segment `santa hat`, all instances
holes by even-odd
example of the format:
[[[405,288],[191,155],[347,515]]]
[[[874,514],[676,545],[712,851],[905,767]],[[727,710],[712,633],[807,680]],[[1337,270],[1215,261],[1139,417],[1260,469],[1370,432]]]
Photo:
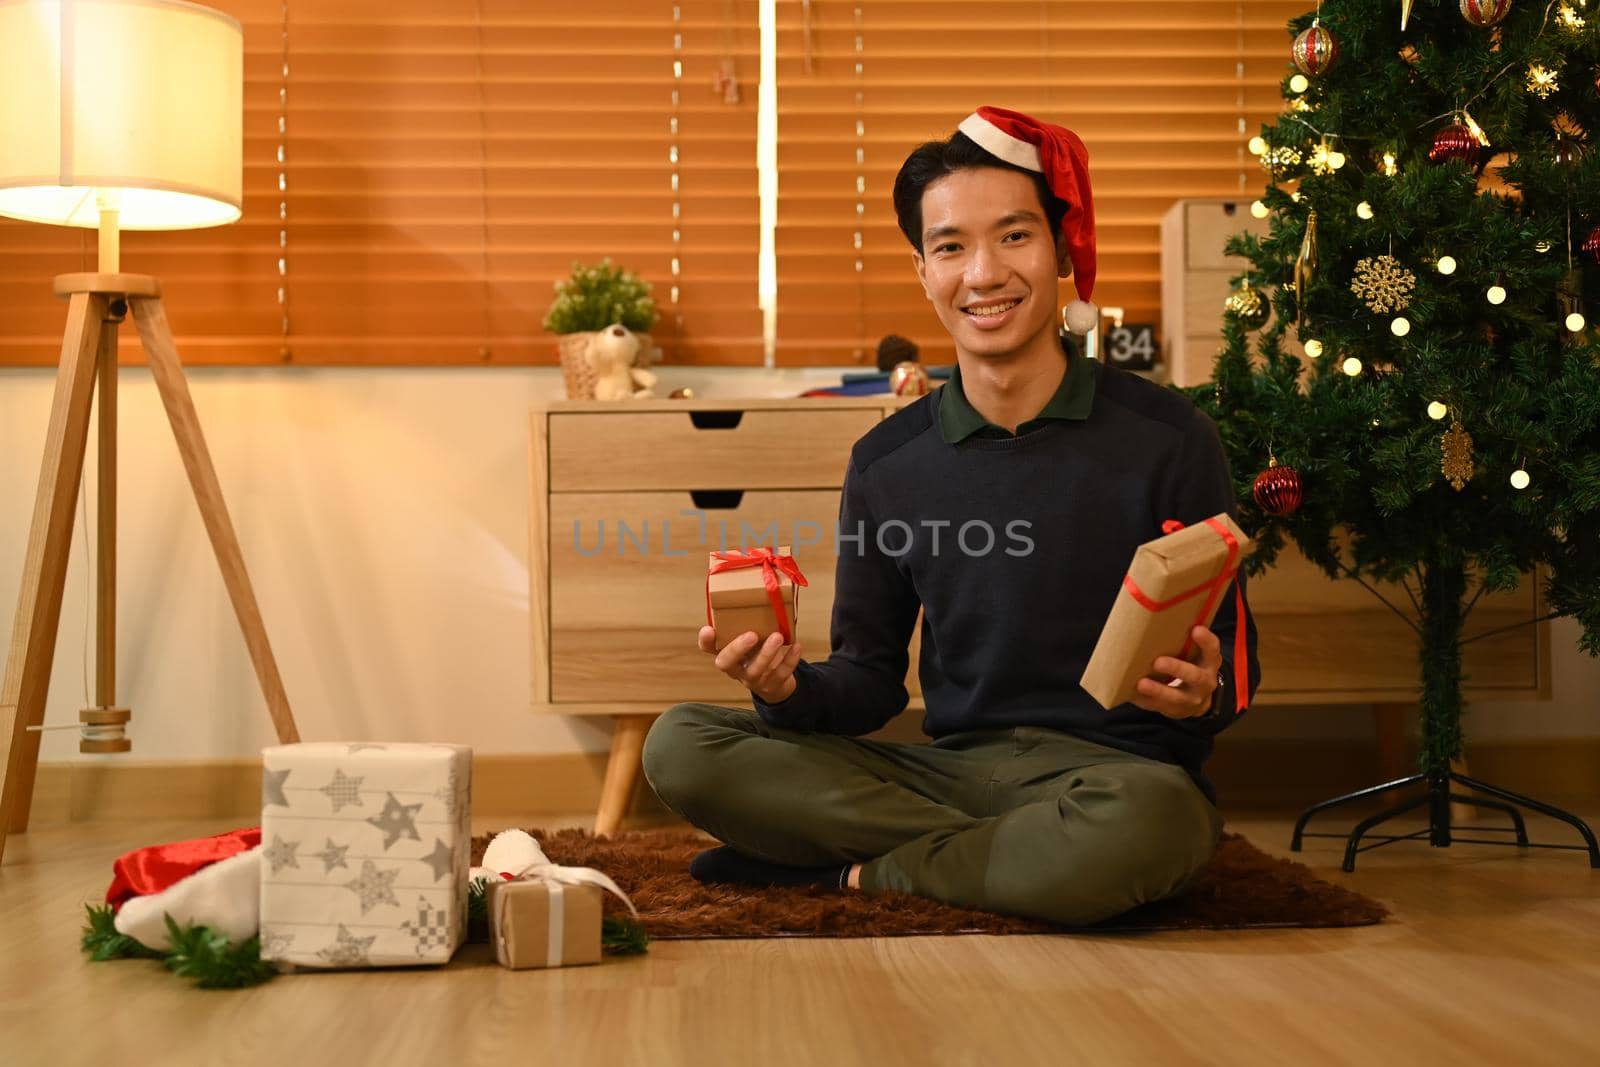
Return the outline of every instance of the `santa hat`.
[[[961,122],[958,130],[997,159],[1043,175],[1051,192],[1068,206],[1060,226],[1060,239],[1067,250],[1079,299],[1068,304],[1064,316],[1068,328],[1076,334],[1086,334],[1097,326],[1100,312],[1091,302],[1096,270],[1096,241],[1087,152],[1080,138],[1070,130],[1011,110],[983,105]]]
[[[207,926],[233,940],[242,941],[259,933],[260,828],[248,828],[201,839],[169,843],[136,850],[119,858],[114,865],[114,878],[105,898],[116,912],[115,929],[151,949],[166,951],[172,948],[166,924],[168,915],[179,925]]]

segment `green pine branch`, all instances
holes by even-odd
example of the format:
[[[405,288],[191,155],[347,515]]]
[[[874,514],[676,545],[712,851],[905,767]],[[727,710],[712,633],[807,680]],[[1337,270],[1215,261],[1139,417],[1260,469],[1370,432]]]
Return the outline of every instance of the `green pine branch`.
[[[152,949],[116,930],[114,923],[115,914],[111,906],[86,905],[86,921],[80,945],[93,962],[127,958],[160,960],[165,967],[180,977],[191,979],[202,989],[229,989],[246,987],[266,982],[277,975],[276,968],[261,959],[257,936],[238,943],[204,925],[178,924],[168,915],[165,920],[172,947],[166,951]]]

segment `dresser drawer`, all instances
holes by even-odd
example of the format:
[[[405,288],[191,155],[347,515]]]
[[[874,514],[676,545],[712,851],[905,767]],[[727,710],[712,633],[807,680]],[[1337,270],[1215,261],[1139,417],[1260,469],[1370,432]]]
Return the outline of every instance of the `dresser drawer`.
[[[552,492],[617,490],[835,488],[840,487],[852,444],[881,419],[881,410],[874,408],[810,410],[552,412],[549,416],[549,487]]]
[[[705,509],[705,522],[683,512],[696,506],[688,492],[560,493],[549,496],[550,696],[553,702],[656,702],[663,708],[685,699],[740,703],[749,699],[745,688],[720,674],[696,647],[696,633],[705,620],[706,551],[740,548],[741,523],[747,524],[745,545],[788,543],[810,584],[799,591],[797,632],[808,660],[826,659],[835,578],[835,528],[839,502],[838,490],[744,492],[735,507]]]

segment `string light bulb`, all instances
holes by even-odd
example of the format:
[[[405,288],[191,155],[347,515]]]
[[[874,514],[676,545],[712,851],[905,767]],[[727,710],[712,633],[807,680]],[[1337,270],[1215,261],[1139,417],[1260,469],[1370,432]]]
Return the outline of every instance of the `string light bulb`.
[[[1392,152],[1384,152],[1381,158],[1381,168],[1384,175],[1390,177],[1394,177],[1397,173],[1397,163],[1396,158]]]
[[[1531,483],[1531,478],[1526,470],[1520,468],[1511,473],[1510,479],[1510,483],[1514,489],[1521,490],[1525,490]]]
[[[1362,369],[1362,362],[1357,358],[1352,356],[1346,359],[1343,363],[1341,368],[1346,375],[1354,377],[1360,374]]]
[[[1327,153],[1327,161],[1328,165],[1332,170],[1336,171],[1342,168],[1346,162],[1346,157],[1341,151],[1334,150]]]
[[[1266,152],[1267,148],[1267,144],[1264,138],[1259,135],[1250,138],[1247,144],[1248,149],[1253,155],[1260,156]]]
[[[1430,418],[1434,420],[1442,420],[1448,412],[1447,406],[1443,403],[1439,401],[1432,401],[1427,408],[1427,413]]]
[[[1269,210],[1262,200],[1256,199],[1250,206],[1250,211],[1253,217],[1260,219],[1266,218],[1269,214]]]
[[[1364,220],[1369,220],[1373,218],[1374,214],[1372,207],[1368,201],[1362,201],[1356,206],[1355,210],[1358,217]]]
[[[1505,288],[1498,284],[1490,286],[1486,293],[1486,298],[1489,303],[1493,305],[1498,305],[1503,304],[1507,297],[1507,292]]]
[[[1443,275],[1449,275],[1454,273],[1458,265],[1452,256],[1444,255],[1439,258],[1436,265],[1437,272]]]
[[[1535,245],[1535,251],[1542,254],[1550,251],[1552,246],[1550,241],[1544,240],[1540,240]]]
[[[1309,86],[1309,82],[1305,75],[1297,73],[1290,78],[1289,85],[1290,90],[1295,93],[1302,93],[1306,91]]]
[[[1579,312],[1573,311],[1566,316],[1565,321],[1566,328],[1573,333],[1579,333],[1586,327],[1586,321],[1583,315]]]
[[[1397,337],[1405,337],[1410,331],[1411,325],[1408,319],[1403,316],[1396,316],[1391,322],[1390,327],[1393,334]]]
[[[1307,355],[1313,358],[1318,358],[1322,356],[1324,352],[1324,347],[1322,342],[1318,339],[1312,338],[1304,342],[1304,349]]]

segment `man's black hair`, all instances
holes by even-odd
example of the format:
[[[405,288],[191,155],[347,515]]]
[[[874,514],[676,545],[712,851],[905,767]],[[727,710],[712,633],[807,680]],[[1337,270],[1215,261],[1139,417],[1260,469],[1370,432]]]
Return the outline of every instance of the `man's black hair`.
[[[922,198],[927,188],[937,180],[964,169],[986,167],[1016,171],[1032,179],[1047,219],[1053,243],[1059,245],[1060,225],[1069,205],[1052,193],[1042,174],[1007,162],[991,154],[958,130],[948,140],[925,142],[907,157],[896,177],[892,194],[899,227],[915,251],[922,253],[921,235],[923,227]]]

